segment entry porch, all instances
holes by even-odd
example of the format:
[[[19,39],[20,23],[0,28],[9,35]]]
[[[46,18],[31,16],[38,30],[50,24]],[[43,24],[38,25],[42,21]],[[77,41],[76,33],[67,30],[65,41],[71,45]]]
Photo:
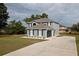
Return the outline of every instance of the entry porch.
[[[44,38],[55,36],[55,30],[50,30],[44,29],[38,30],[40,29],[29,29],[27,30],[27,34],[28,36],[41,37],[46,37]]]

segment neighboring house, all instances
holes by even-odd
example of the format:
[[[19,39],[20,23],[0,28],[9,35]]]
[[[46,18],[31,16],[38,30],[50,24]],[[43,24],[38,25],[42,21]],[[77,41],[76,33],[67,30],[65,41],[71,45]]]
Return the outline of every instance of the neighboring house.
[[[62,33],[67,31],[69,29],[65,26],[61,25],[59,27],[59,32]]]
[[[54,21],[49,20],[51,19],[45,18],[41,18],[43,19],[38,19],[31,22],[27,22],[27,35],[30,36],[44,37],[48,37],[57,36],[59,35],[59,23],[58,23]]]

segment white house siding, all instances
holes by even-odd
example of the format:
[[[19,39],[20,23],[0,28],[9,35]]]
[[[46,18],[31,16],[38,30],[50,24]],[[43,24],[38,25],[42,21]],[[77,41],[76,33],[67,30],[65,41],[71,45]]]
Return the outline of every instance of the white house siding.
[[[54,22],[54,24],[55,28],[54,26],[55,30],[55,36],[59,35],[59,24],[55,24]]]
[[[48,26],[50,26],[50,22],[49,21]]]
[[[53,28],[55,32],[54,31],[55,35],[55,36],[59,35],[59,24],[53,23],[51,23],[51,27]]]
[[[54,35],[54,30],[50,31],[52,32],[52,38]]]

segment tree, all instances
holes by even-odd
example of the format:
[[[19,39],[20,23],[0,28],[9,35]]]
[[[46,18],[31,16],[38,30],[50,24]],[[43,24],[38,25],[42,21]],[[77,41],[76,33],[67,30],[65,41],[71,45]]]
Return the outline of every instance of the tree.
[[[79,32],[79,23],[75,24],[73,24],[71,28],[72,31],[76,31]]]
[[[41,17],[42,16],[37,14],[36,17],[36,19],[40,19]]]
[[[30,18],[25,18],[24,21],[26,22],[30,22],[34,19]]]
[[[42,13],[42,15],[37,15],[39,14],[33,15],[32,14],[30,18],[25,18],[24,20],[27,24],[27,22],[31,22],[31,21],[43,18],[48,18],[48,15],[46,13]]]
[[[7,34],[13,34],[14,32],[15,27],[14,29],[15,26],[14,23],[15,25],[15,20],[12,21],[11,20],[7,26],[6,26],[5,30]]]
[[[6,24],[7,26],[7,19],[9,18],[7,10],[7,7],[2,3],[0,3],[0,29],[5,27]]]
[[[32,17],[30,18],[35,19],[35,16],[33,15],[30,16]]]
[[[78,33],[79,31],[79,23],[77,23],[77,27],[76,25],[77,28]]]
[[[24,34],[25,32],[25,27],[21,25],[23,24],[19,21],[15,23],[15,33],[18,34]]]
[[[77,29],[77,28],[76,24],[73,24],[71,28],[72,31],[76,31]]]
[[[3,34],[5,32],[4,29],[6,27],[7,23],[7,19],[9,18],[7,10],[7,7],[2,3],[0,3],[0,34]]]
[[[42,13],[42,16],[40,17],[44,18],[48,18],[48,15],[46,13]]]
[[[6,29],[7,34],[24,34],[25,32],[25,28],[20,21],[16,22],[14,19],[12,22],[11,20]]]

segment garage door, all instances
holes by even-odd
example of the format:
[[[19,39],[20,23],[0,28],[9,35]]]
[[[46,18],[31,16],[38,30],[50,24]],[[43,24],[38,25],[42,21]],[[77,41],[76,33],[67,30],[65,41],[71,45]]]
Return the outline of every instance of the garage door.
[[[52,32],[51,30],[47,30],[47,37],[51,37],[52,35],[51,31]]]
[[[37,29],[33,30],[33,35],[36,36],[37,36],[37,30],[35,30]]]
[[[46,30],[44,28],[42,31],[42,36],[45,37],[46,37]]]

